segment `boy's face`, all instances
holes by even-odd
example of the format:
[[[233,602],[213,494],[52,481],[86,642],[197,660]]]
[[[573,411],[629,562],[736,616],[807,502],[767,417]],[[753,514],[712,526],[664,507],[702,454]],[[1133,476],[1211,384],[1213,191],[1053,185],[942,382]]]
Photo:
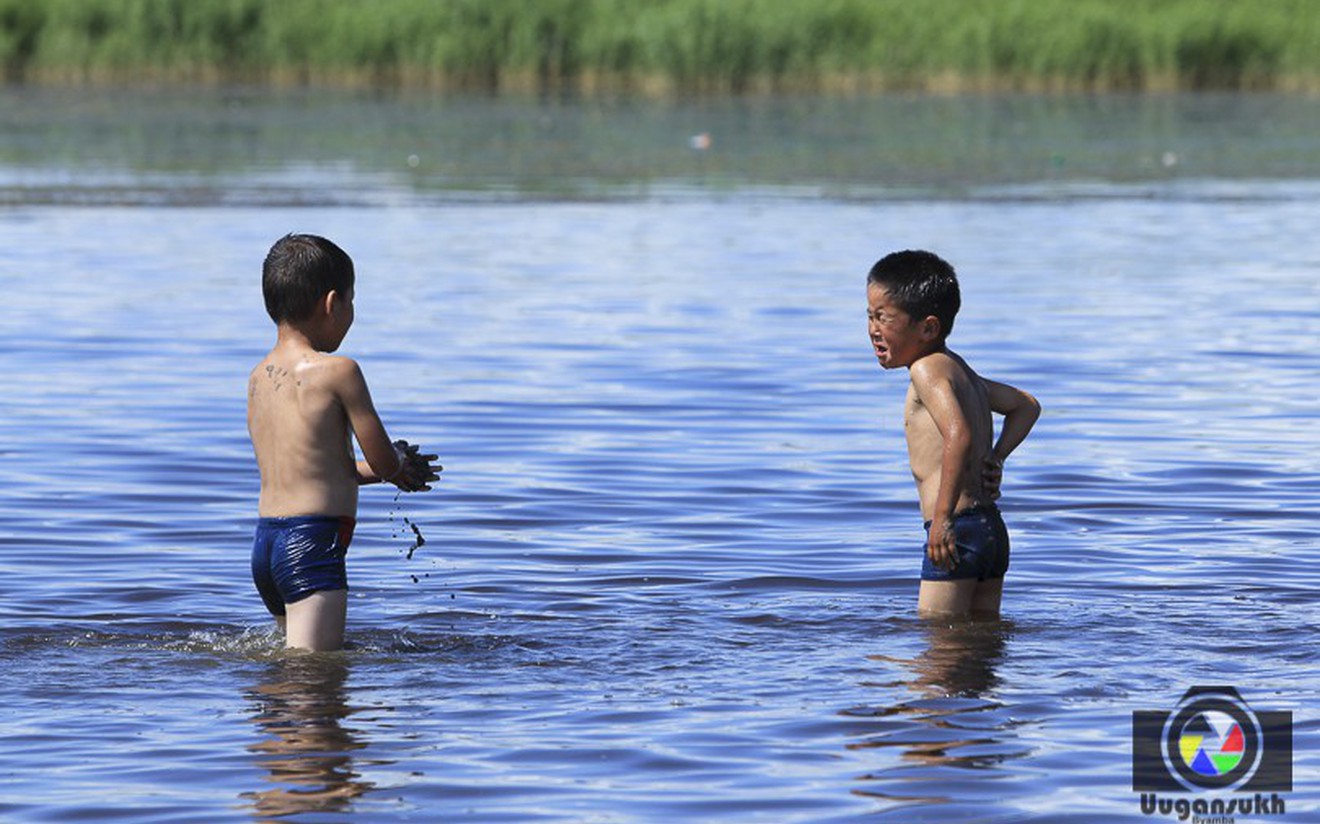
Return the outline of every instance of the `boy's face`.
[[[876,284],[869,284],[867,289],[868,303],[868,331],[873,350],[881,366],[886,369],[909,366],[928,351],[930,342],[927,332],[928,322],[919,322],[896,304],[884,287]]]

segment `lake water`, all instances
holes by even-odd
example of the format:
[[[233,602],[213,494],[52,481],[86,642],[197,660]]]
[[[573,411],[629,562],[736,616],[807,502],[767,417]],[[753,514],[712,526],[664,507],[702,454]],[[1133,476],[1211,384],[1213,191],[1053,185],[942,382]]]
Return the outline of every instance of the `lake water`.
[[[0,817],[7,821],[850,821],[1149,821],[1131,784],[1132,712],[1173,709],[1193,685],[1232,685],[1257,710],[1293,712],[1294,785],[1283,821],[1316,820],[1320,755],[1316,534],[1320,529],[1320,101],[1277,97],[776,99],[679,103],[484,100],[313,94],[7,91],[0,93],[0,348],[5,386],[0,413]],[[247,371],[274,339],[260,300],[259,266],[269,244],[288,230],[320,232],[343,244],[358,263],[357,323],[342,350],[361,360],[390,433],[436,449],[447,469],[439,491],[419,497],[365,489],[349,565],[351,650],[317,657],[283,654],[246,571],[258,483],[243,420]],[[922,534],[901,433],[905,372],[883,373],[870,354],[865,327],[864,273],[884,252],[931,247],[959,267],[965,305],[950,343],[984,373],[1033,391],[1046,413],[1007,468],[1003,508],[1015,542],[1002,622],[924,622],[913,616]]]

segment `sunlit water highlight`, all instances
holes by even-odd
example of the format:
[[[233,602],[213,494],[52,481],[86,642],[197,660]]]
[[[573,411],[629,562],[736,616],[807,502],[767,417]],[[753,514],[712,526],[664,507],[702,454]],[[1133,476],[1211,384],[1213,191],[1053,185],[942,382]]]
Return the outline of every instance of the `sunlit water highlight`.
[[[1202,129],[1175,129],[1134,101],[1086,104],[1023,123],[1028,147],[1051,129],[1071,140],[1038,156],[989,137],[977,160],[960,154],[985,112],[937,101],[858,104],[862,125],[900,105],[960,137],[923,148],[937,172],[888,178],[865,164],[885,130],[828,137],[770,106],[644,108],[626,119],[575,104],[448,103],[470,129],[451,162],[469,175],[386,168],[417,151],[378,122],[429,123],[419,102],[304,100],[292,113],[249,100],[235,124],[252,145],[179,121],[138,97],[119,120],[101,102],[8,99],[0,163],[0,342],[7,390],[0,398],[0,581],[0,816],[8,820],[641,820],[1144,821],[1130,777],[1132,711],[1170,709],[1191,685],[1232,684],[1256,707],[1295,713],[1293,820],[1316,811],[1316,570],[1309,560],[1320,518],[1318,167],[1279,179],[1278,158],[1320,155],[1314,134],[1260,146],[1229,105]],[[257,483],[244,428],[245,374],[273,337],[258,294],[259,259],[277,235],[294,228],[335,237],[358,261],[358,321],[344,349],[361,360],[391,432],[440,451],[446,479],[429,497],[366,491],[350,560],[352,649],[336,656],[284,656],[245,572]],[[908,245],[935,248],[960,268],[965,304],[951,343],[978,368],[1037,393],[1047,414],[1008,469],[1003,506],[1015,542],[1003,622],[924,623],[913,616],[921,531],[900,431],[905,374],[880,371],[865,342],[863,275],[879,254]],[[1075,176],[1060,159],[1099,106],[1125,126],[1085,148],[1091,164]],[[1142,160],[1206,143],[1242,148],[1237,166],[1216,155],[1194,174]],[[687,135],[716,120],[711,150],[694,158]],[[118,127],[71,134],[89,111]],[[821,140],[822,174],[797,138]],[[305,130],[322,119],[341,130],[320,139]],[[1301,103],[1278,132],[1316,115]],[[725,141],[741,132],[754,164]],[[795,145],[778,178],[771,157]],[[1131,174],[1104,172],[1128,156]]]

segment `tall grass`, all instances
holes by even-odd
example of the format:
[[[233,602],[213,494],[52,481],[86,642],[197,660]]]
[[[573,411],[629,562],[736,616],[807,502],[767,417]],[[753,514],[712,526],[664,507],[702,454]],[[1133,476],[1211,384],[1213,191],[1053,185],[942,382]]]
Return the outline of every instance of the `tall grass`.
[[[391,85],[484,89],[626,89],[663,92],[737,92],[784,89],[1009,89],[1064,90],[1269,89],[1320,90],[1320,2],[1311,0],[742,0],[0,0],[0,70],[9,82],[170,82]]]

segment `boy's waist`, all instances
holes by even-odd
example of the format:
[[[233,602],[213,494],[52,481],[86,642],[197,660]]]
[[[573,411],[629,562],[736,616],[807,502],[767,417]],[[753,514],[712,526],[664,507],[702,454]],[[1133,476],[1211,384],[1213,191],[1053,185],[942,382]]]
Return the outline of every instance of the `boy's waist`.
[[[953,513],[951,520],[956,521],[963,518],[976,516],[980,515],[1002,517],[999,508],[993,503],[976,503],[958,510]],[[934,521],[927,519],[924,523],[924,528],[929,530]]]
[[[356,519],[350,516],[322,515],[295,515],[293,516],[259,516],[257,522],[258,526],[266,528],[288,528],[300,526],[323,524],[337,524],[344,527],[353,527],[356,523]]]

